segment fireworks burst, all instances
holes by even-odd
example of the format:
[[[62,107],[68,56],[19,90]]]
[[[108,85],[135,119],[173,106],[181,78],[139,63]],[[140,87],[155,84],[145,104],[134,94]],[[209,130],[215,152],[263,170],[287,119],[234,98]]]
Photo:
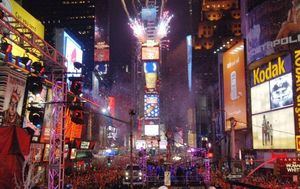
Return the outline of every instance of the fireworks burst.
[[[169,12],[164,12],[161,17],[159,23],[157,27],[157,40],[161,40],[162,38],[166,37],[169,32],[170,27],[169,24],[171,20],[173,17],[173,15],[169,15]]]
[[[132,29],[134,33],[134,34],[138,39],[138,40],[142,42],[145,41],[146,37],[146,33],[144,25],[139,19],[130,19],[130,21],[129,25]]]

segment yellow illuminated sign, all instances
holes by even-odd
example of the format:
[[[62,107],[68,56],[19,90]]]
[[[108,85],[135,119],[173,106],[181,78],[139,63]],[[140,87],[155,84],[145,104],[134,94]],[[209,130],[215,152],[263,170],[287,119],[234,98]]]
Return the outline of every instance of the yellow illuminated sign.
[[[297,151],[300,151],[300,135],[296,136],[296,147]]]
[[[253,73],[254,85],[265,82],[266,81],[283,74],[287,71],[285,71],[284,63],[285,65],[284,59],[283,61],[281,57],[278,57],[278,64],[274,64],[273,66],[271,61],[270,63],[269,61],[268,66],[265,70],[261,70],[258,66],[258,68],[253,70]]]
[[[44,39],[44,26],[40,21],[35,18],[23,8],[17,3],[15,1],[11,0],[12,1],[9,1],[11,6],[11,10],[10,10],[13,15],[19,20],[23,23],[29,28],[36,34],[43,39]]]
[[[36,19],[29,13],[17,3],[13,0],[3,0],[2,3],[3,6],[10,12],[20,21],[29,28],[37,35],[41,38],[44,39],[44,30],[45,30],[44,26],[40,21]],[[25,50],[16,44],[13,44],[12,53],[14,56],[18,56],[23,57],[25,54]],[[28,53],[28,57],[34,61],[38,61],[38,58],[37,58],[33,56]]]

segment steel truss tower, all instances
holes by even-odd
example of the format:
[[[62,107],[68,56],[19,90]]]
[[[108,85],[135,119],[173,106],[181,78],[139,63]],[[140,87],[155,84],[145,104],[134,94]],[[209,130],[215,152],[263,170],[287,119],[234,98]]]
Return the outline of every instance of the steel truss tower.
[[[64,74],[67,71],[64,65],[65,59],[62,54],[37,35],[28,27],[11,13],[0,3],[0,35],[5,36],[6,39],[26,50],[28,53],[42,61],[52,73],[50,82],[53,87],[54,102],[66,101],[67,92]],[[53,117],[53,121],[51,129],[49,161],[49,174],[48,189],[62,189],[64,184],[64,159],[63,154],[64,143],[65,105],[62,103],[56,103],[52,104],[49,104],[54,106],[52,115]]]

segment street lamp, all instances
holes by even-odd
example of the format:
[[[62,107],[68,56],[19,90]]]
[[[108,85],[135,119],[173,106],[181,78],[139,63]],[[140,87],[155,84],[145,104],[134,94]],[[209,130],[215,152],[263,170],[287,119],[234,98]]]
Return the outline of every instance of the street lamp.
[[[130,188],[133,188],[133,121],[135,114],[136,114],[134,110],[131,109],[129,112],[130,118]]]

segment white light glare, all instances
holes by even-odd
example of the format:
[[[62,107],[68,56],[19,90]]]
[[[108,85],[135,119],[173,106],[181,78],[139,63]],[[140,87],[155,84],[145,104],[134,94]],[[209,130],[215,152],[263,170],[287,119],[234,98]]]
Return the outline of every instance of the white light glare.
[[[129,25],[132,29],[134,33],[134,34],[138,39],[140,41],[144,41],[145,39],[146,34],[144,25],[143,24],[140,20],[136,19],[130,19],[130,21]]]
[[[181,157],[179,156],[174,156],[172,159],[176,161],[182,160],[181,159]]]
[[[157,27],[157,37],[159,40],[165,37],[166,37],[169,32],[170,27],[169,24],[171,20],[173,17],[173,15],[169,15],[169,11],[168,13],[167,11],[163,13],[161,18],[160,19],[159,23]]]

